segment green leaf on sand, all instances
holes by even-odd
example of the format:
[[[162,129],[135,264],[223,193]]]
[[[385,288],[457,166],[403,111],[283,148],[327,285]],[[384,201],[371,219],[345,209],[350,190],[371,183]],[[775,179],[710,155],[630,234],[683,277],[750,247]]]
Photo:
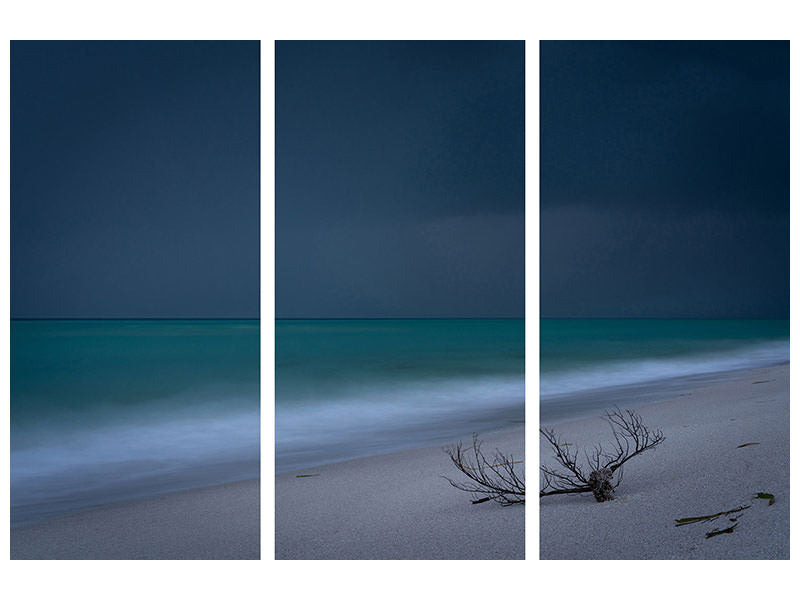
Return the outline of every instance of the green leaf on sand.
[[[728,533],[732,533],[734,529],[738,526],[738,522],[730,527],[721,530],[717,529],[706,533],[706,539],[717,535]]]
[[[755,497],[759,499],[765,499],[769,500],[768,505],[772,506],[775,502],[774,495],[769,493],[760,492],[758,493],[757,493]]]
[[[749,443],[745,443],[737,446],[737,448],[742,448],[748,446],[757,445],[761,444],[758,442],[751,442]]]

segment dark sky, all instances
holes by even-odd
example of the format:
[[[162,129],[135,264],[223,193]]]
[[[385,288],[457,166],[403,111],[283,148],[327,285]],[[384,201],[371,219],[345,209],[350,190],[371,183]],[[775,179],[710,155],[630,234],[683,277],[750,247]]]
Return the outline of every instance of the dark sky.
[[[11,273],[12,317],[258,317],[259,305],[259,43],[238,42],[13,42],[11,48]]]
[[[541,47],[541,312],[544,317],[579,316],[786,318],[789,310],[789,45],[785,42],[542,42]]]
[[[276,311],[278,317],[495,316],[522,316],[524,312],[524,44],[520,42],[277,42],[276,47]]]

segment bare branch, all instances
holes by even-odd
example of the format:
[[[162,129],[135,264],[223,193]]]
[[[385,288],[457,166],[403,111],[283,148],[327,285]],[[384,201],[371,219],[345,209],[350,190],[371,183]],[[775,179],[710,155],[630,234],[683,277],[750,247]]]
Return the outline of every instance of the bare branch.
[[[614,491],[622,481],[622,466],[634,457],[661,444],[666,439],[661,430],[651,430],[643,422],[640,416],[631,410],[622,410],[616,407],[613,411],[607,412],[604,417],[611,427],[613,438],[613,446],[606,451],[601,444],[596,444],[591,452],[584,451],[583,456],[590,472],[587,476],[577,462],[578,450],[569,451],[571,444],[563,442],[552,429],[544,428],[539,431],[553,451],[555,460],[561,467],[540,466],[541,478],[540,496],[593,492],[598,502],[613,499]],[[618,471],[617,482],[613,483],[614,473]]]
[[[473,434],[471,449],[465,449],[461,442],[445,449],[453,464],[469,480],[465,481],[455,481],[446,476],[442,476],[454,487],[472,494],[474,504],[492,500],[506,506],[524,502],[525,490],[524,479],[516,472],[515,465],[522,463],[511,455],[505,455],[496,449],[492,460],[487,459],[481,449],[481,442],[477,434]]]

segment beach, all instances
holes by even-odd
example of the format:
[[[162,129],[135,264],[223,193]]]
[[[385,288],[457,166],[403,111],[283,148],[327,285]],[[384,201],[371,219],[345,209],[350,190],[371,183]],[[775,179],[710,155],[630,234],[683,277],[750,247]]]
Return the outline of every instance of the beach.
[[[589,493],[543,497],[540,501],[540,559],[789,559],[789,364],[774,366],[733,371],[714,381],[686,381],[681,388],[670,387],[670,399],[640,406],[635,409],[649,427],[662,430],[667,439],[660,445],[625,464],[623,481],[613,502],[597,503]],[[593,444],[610,440],[610,426],[598,416],[551,424],[563,441],[591,450]],[[743,507],[749,508],[705,522],[676,526],[676,519],[711,515]],[[551,461],[552,450],[542,441],[540,446],[542,461]],[[774,495],[774,502],[754,496],[759,493]],[[731,533],[705,534],[732,528]]]
[[[493,501],[473,505],[469,494],[451,487],[442,475],[457,479],[459,475],[440,445],[356,459],[309,468],[276,476],[276,559],[524,559],[524,504],[503,507]],[[518,427],[481,435],[487,455],[496,448],[519,459],[524,458],[524,427]],[[466,445],[471,439],[467,436],[462,439]]]
[[[258,559],[260,554],[259,479],[245,481],[173,493],[150,499],[105,505],[97,508],[66,514],[29,526],[11,528],[11,559]]]

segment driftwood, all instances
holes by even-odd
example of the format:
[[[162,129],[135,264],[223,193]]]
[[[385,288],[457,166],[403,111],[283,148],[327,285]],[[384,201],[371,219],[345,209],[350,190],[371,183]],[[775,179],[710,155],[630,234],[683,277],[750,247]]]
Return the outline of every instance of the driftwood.
[[[471,448],[465,449],[461,442],[453,446],[446,447],[445,450],[454,466],[466,477],[468,481],[457,481],[443,476],[454,488],[472,493],[472,503],[476,504],[492,500],[504,506],[508,506],[524,502],[525,490],[524,479],[517,471],[515,466],[523,462],[510,455],[505,455],[497,449],[490,460],[481,451],[481,442],[477,434],[473,434]]]
[[[622,483],[623,465],[634,457],[661,444],[666,438],[660,430],[653,430],[644,425],[640,416],[631,410],[616,409],[606,413],[604,418],[611,426],[614,441],[610,448],[606,449],[598,443],[590,452],[584,451],[585,465],[580,465],[578,460],[579,450],[570,450],[571,444],[564,443],[552,429],[544,428],[539,431],[554,451],[554,456],[560,467],[541,466],[542,484],[540,490],[540,497],[552,495],[592,492],[597,502],[614,499],[615,489]]]

